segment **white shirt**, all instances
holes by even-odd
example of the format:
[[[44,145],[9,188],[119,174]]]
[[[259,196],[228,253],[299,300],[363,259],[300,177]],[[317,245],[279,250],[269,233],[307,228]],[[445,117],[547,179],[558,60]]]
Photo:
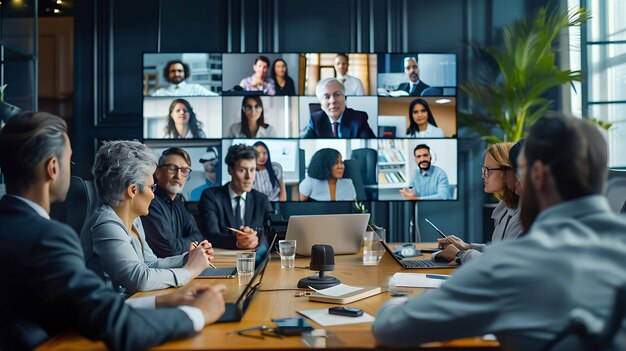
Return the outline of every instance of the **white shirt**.
[[[229,184],[228,188],[229,194],[231,201],[231,205],[234,213],[235,208],[237,204],[237,200],[235,199],[237,196],[242,196],[239,200],[240,204],[240,208],[241,222],[245,227],[246,224],[244,223],[245,207],[245,203],[247,195],[247,192],[244,192],[240,195],[239,195],[234,192]],[[238,229],[240,228],[236,228],[234,229]]]
[[[191,319],[194,326],[194,330],[197,332],[201,331],[204,327],[205,321],[202,311],[197,308],[189,306],[178,306],[178,308],[185,312],[190,319]],[[156,309],[156,296],[146,296],[132,299],[128,299],[124,302],[133,308]],[[49,214],[38,204],[26,198],[15,195],[6,195],[8,196],[12,196],[23,201],[41,216],[46,219],[50,220]]]
[[[417,131],[417,133],[414,132],[409,135],[407,135],[407,137],[414,138],[441,138],[445,137],[443,130],[428,123],[427,125],[427,129],[423,131]]]
[[[357,78],[346,74],[345,76],[341,77],[338,76],[337,79],[344,85],[345,91],[345,96],[354,95],[365,95],[363,86],[360,80]]]
[[[202,86],[198,84],[191,84],[184,81],[178,84],[170,84],[169,86],[157,89],[157,91],[151,95],[153,96],[218,96],[218,94],[213,92]]]
[[[255,138],[273,138],[277,137],[275,129],[270,125],[266,126],[268,127],[259,126],[256,133]],[[237,122],[232,125],[229,130],[228,138],[247,138],[247,136],[242,133],[242,126],[241,122]]]

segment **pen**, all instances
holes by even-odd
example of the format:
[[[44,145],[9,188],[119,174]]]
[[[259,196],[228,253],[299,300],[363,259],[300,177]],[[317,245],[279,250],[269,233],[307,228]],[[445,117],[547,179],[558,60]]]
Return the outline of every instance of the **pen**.
[[[228,334],[240,333],[244,333],[250,331],[262,329],[264,329],[268,327],[265,325],[259,325],[261,326],[256,326],[248,328],[236,330],[230,331],[229,330]]]
[[[447,236],[436,226],[429,220],[426,218],[424,218],[426,222],[434,228],[443,238],[447,238]]]
[[[195,241],[193,242],[192,243],[193,247],[196,248],[200,245]],[[212,268],[216,269],[216,268],[213,264],[213,263],[209,261],[209,266]]]
[[[449,277],[450,276],[444,275],[430,274],[426,274],[426,278],[434,279],[447,280]]]
[[[234,228],[228,227],[227,228],[227,229],[237,233],[239,234],[248,235],[248,233],[242,231]]]

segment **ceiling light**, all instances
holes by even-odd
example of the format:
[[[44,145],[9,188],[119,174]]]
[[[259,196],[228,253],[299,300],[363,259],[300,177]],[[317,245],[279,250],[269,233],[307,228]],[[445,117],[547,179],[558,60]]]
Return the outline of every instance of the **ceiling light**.
[[[60,4],[58,5],[62,4],[62,0],[56,0],[56,4]]]
[[[436,103],[441,104],[446,104],[451,102],[451,100],[446,98],[441,98],[443,99],[439,99],[435,101]]]
[[[52,11],[56,14],[59,14],[61,11],[58,9],[54,9],[54,11]]]

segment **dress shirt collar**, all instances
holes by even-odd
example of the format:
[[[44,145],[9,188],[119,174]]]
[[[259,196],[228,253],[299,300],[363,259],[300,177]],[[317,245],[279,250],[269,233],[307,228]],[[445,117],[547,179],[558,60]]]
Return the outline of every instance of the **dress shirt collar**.
[[[231,200],[235,200],[233,199],[237,196],[241,196],[241,197],[244,201],[245,202],[247,196],[247,192],[244,192],[240,195],[236,194],[232,189],[230,184],[229,182],[228,189],[229,195]]]
[[[529,232],[532,232],[532,228],[539,223],[557,218],[580,218],[601,213],[612,213],[607,199],[601,195],[590,195],[573,200],[561,202],[543,210],[537,217],[533,223]]]
[[[184,80],[179,83],[177,84],[172,84],[172,88],[175,89],[182,89],[186,87],[187,85],[187,84]]]
[[[172,200],[166,191],[159,186],[157,186],[157,188],[154,193],[156,197],[160,198],[166,202],[167,203],[179,202],[183,202],[183,198],[180,194],[176,194],[175,198]]]
[[[337,121],[337,124],[338,122],[340,126],[341,125],[343,114],[346,112],[344,111],[345,112],[341,114]],[[330,120],[331,128],[334,122],[334,120],[329,116],[328,115],[329,122]]]
[[[420,79],[417,79],[415,82],[409,81],[409,85],[411,86],[415,85],[416,86],[420,83]]]
[[[50,216],[48,212],[42,207],[38,204],[26,198],[21,196],[15,195],[6,194],[5,196],[11,196],[13,197],[21,200],[31,207],[38,214],[42,217],[49,220]]]

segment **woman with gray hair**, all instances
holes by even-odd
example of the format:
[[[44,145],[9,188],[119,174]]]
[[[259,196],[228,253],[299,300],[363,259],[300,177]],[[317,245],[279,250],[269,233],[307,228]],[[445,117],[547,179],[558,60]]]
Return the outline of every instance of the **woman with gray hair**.
[[[97,154],[92,171],[99,196],[102,204],[84,226],[81,235],[81,241],[87,266],[103,277],[105,281],[118,291],[125,293],[132,293],[181,286],[187,283],[209,266],[213,251],[211,246],[206,240],[201,243],[192,243],[187,254],[157,259],[146,242],[144,230],[139,216],[147,215],[156,185],[153,178],[156,166],[153,154],[146,146],[137,141],[111,141],[104,143]]]

